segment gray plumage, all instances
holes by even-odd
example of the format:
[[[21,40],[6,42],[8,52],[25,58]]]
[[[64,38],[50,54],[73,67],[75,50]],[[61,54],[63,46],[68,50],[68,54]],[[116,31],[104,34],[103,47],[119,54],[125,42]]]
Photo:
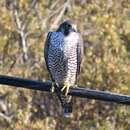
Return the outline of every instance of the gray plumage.
[[[60,25],[56,32],[49,32],[45,43],[44,54],[47,68],[52,80],[52,81],[56,83],[57,87],[62,87],[66,85],[68,87],[67,89],[71,86],[73,86],[77,84],[79,77],[80,70],[80,66],[83,55],[83,41],[81,36],[80,33],[77,32],[76,26],[72,21],[68,20],[67,20]],[[63,97],[64,94],[61,92]],[[67,93],[69,92],[66,89]],[[65,106],[64,104],[63,106]]]

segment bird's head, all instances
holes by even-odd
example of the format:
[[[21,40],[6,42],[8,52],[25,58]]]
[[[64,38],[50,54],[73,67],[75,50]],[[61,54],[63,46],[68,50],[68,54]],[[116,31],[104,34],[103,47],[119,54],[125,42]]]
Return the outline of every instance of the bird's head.
[[[60,24],[59,29],[58,27],[57,32],[61,32],[66,36],[70,34],[72,32],[77,32],[77,26],[74,22],[70,20],[68,20],[64,21],[64,22]]]

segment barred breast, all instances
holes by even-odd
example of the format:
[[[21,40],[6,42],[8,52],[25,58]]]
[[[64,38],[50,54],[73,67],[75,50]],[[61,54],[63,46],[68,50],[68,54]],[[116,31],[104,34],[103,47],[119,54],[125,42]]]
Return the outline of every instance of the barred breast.
[[[57,84],[62,85],[65,83],[69,83],[70,85],[74,85],[76,81],[76,77],[77,63],[77,43],[78,35],[74,32],[70,33],[67,37],[63,37],[65,36],[61,33],[59,32],[53,32],[50,39],[50,44],[48,56],[48,63],[50,70],[51,74],[53,78]]]
[[[67,69],[67,74],[66,81],[64,82],[69,82],[69,84],[73,86],[74,85],[76,81],[77,71],[77,49],[78,39],[79,35],[77,33],[73,32],[71,33],[66,38],[65,36],[64,42],[65,42],[64,46],[64,50],[65,58],[69,59],[68,60]]]

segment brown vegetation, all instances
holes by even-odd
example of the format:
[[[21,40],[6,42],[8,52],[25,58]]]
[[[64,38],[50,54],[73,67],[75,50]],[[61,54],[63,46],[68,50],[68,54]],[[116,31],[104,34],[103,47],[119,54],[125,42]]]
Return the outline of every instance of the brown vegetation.
[[[0,10],[1,14],[0,21],[0,74],[17,76],[44,81],[50,79],[46,70],[43,56],[44,42],[47,32],[55,29],[59,23],[68,18],[72,19],[76,21],[83,36],[85,45],[85,55],[80,78],[80,83],[91,88],[103,90],[108,90],[125,94],[129,94],[130,92],[130,48],[129,41],[130,43],[130,4],[129,0],[62,0],[0,0]],[[75,98],[74,110],[72,119],[64,119],[62,115],[61,108],[57,99],[54,95],[37,91],[33,91],[24,89],[18,89],[0,86],[0,129],[9,130],[15,129],[18,130],[73,130],[130,130],[130,115],[129,106],[118,105],[114,103],[108,103],[85,99]]]

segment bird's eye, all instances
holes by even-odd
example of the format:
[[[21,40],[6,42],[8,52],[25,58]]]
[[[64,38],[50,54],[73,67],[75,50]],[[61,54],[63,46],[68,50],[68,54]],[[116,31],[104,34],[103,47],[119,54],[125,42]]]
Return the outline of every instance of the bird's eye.
[[[71,27],[71,25],[67,24],[66,25],[66,29],[72,28]]]

